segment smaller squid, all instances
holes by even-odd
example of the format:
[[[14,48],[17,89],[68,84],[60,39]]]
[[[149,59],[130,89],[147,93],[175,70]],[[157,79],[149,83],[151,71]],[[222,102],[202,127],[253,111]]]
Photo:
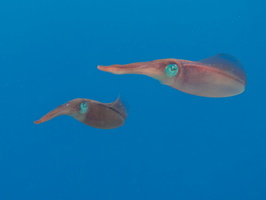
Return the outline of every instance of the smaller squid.
[[[108,66],[98,66],[98,69],[115,74],[140,74],[149,76],[160,81],[164,84],[172,87],[183,92],[199,96],[210,97],[224,97],[233,96],[241,93],[245,90],[246,80],[246,74],[240,62],[234,57],[227,54],[220,54],[198,61],[193,61],[168,58],[170,59],[163,59],[146,62],[141,62],[122,65],[116,64]]]
[[[39,124],[61,115],[68,115],[73,117],[77,120],[85,124],[96,128],[105,129],[113,129],[122,126],[125,122],[127,115],[126,109],[119,96],[119,98],[114,102],[112,103],[103,103],[93,100],[80,98],[72,100],[62,105],[51,111],[45,115],[40,119],[34,122],[35,124]]]

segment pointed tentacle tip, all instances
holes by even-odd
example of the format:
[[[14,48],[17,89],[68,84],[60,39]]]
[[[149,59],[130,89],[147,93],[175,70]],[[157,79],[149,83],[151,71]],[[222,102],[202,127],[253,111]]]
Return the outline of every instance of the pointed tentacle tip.
[[[40,124],[48,120],[42,118],[33,122],[35,124]]]
[[[105,69],[105,67],[104,66],[98,65],[97,68],[98,69],[102,71],[106,70]]]
[[[35,124],[39,124],[43,122],[40,120],[35,121],[33,123]]]
[[[106,66],[98,65],[97,68],[98,69],[102,71],[111,73],[115,73],[116,69],[115,71],[115,68],[108,66]]]
[[[117,71],[116,68],[108,66],[106,66],[98,65],[97,68],[98,69],[102,71],[112,73],[117,74],[116,71]]]

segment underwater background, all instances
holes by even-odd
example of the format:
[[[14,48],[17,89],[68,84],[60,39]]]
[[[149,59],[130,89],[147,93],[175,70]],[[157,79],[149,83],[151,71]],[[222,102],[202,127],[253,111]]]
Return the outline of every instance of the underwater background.
[[[266,50],[266,2],[261,0],[211,0],[202,1],[190,0],[183,1],[157,0],[102,0],[94,1],[84,0],[32,1],[9,0],[0,2],[0,89],[1,93],[0,170],[0,200],[36,199],[41,200],[53,199],[72,200],[125,200],[147,199],[156,200],[171,199],[193,200],[197,199],[212,200],[266,200],[266,131],[265,124],[266,70],[265,66]],[[175,58],[197,61],[219,53],[228,53],[240,60],[246,70],[248,83],[245,92],[237,96],[226,98],[207,98],[190,95],[161,84],[156,80],[142,75],[115,75],[98,70],[96,65],[125,64],[167,58]],[[119,95],[125,100],[129,111],[128,118],[124,126],[110,130],[97,129],[85,125],[68,116],[62,116],[37,126],[33,122],[59,105],[76,98],[87,98],[102,102],[114,102]]]

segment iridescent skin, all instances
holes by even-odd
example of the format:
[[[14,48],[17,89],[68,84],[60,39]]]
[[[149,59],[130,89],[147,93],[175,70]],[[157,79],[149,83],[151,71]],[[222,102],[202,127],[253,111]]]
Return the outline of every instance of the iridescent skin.
[[[225,54],[220,54],[201,60],[197,62],[193,61],[177,59],[163,59],[146,62],[133,63],[124,65],[118,65],[118,64],[107,66],[98,66],[98,69],[115,74],[139,74],[146,75],[161,81],[161,83],[172,87],[183,92],[199,96],[210,97],[224,97],[233,96],[241,93],[245,90],[246,80],[246,75],[244,70],[239,61],[232,56]],[[167,67],[173,69],[177,65],[178,67],[176,73],[172,72],[173,75],[169,74]]]
[[[119,97],[115,102],[111,103],[103,103],[96,101],[88,99],[75,99],[68,102],[60,106],[46,114],[41,119],[34,122],[35,124],[39,124],[61,115],[68,115],[73,117],[77,120],[85,124],[96,128],[105,129],[111,129],[116,128],[122,126],[125,122],[127,115],[126,108]]]

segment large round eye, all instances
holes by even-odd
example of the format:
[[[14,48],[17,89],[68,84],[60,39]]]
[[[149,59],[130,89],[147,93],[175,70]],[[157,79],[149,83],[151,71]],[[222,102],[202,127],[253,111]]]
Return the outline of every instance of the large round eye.
[[[80,113],[86,113],[88,109],[88,103],[87,102],[83,102],[81,103],[80,104]]]
[[[170,64],[166,66],[165,70],[166,74],[168,77],[172,77],[176,75],[177,74],[179,69],[177,64]]]

